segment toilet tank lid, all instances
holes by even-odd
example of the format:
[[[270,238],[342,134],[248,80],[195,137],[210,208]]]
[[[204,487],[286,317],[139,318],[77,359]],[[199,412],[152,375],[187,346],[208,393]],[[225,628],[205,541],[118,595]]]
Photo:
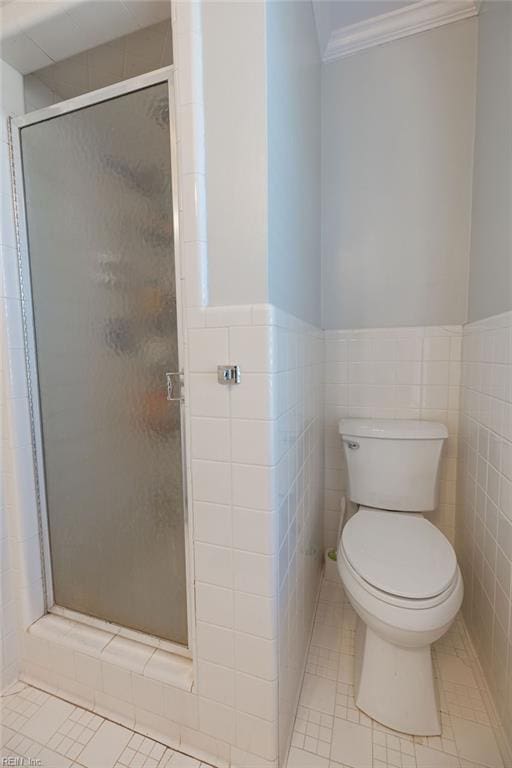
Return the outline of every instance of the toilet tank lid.
[[[436,422],[417,420],[393,419],[349,418],[344,418],[339,421],[339,433],[344,436],[378,438],[383,439],[405,439],[409,440],[446,439],[448,435],[448,430],[444,424]]]

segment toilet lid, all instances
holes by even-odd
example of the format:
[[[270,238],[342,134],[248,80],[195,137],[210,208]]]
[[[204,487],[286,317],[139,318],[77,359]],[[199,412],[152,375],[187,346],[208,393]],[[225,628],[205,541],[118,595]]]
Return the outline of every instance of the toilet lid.
[[[423,599],[433,597],[443,592],[452,581],[456,573],[457,563],[453,548],[444,535],[426,519],[409,513],[388,512],[361,507],[345,526],[342,535],[342,543],[347,559],[358,574],[371,585],[387,593],[401,597]]]

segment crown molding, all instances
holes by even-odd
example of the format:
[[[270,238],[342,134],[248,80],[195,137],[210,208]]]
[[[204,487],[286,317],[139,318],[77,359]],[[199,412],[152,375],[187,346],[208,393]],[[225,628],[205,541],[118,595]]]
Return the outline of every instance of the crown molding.
[[[457,21],[478,15],[480,4],[479,0],[422,0],[413,4],[346,27],[342,27],[332,32],[322,59],[327,62],[348,56],[362,50]]]

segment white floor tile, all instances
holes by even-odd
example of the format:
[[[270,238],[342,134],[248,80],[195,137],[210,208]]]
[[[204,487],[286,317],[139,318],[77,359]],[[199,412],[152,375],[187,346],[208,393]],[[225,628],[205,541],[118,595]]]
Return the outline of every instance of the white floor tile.
[[[329,714],[334,714],[336,691],[336,685],[335,681],[314,675],[306,673],[304,679],[300,700],[300,705],[322,712]]]
[[[3,747],[12,737],[15,733],[15,731],[7,727],[8,726],[1,725],[0,730],[0,747]]]
[[[471,667],[461,659],[456,656],[442,653],[438,653],[436,657],[439,668],[441,679],[461,685],[471,686],[476,688],[476,682]]]
[[[85,748],[80,754],[78,758],[79,762],[87,768],[112,768],[132,737],[133,733],[128,729],[108,721],[105,721]]]
[[[353,684],[354,678],[354,656],[347,654],[342,653],[340,656],[340,660],[338,672],[338,681]]]
[[[434,737],[414,737],[392,731],[373,720],[357,709],[354,699],[354,644],[356,616],[339,586],[323,581],[316,613],[315,627],[306,665],[306,672],[295,720],[288,768],[325,766],[329,755],[328,768],[504,768],[494,736],[489,724],[494,714],[487,711],[486,698],[478,687],[475,675],[475,656],[462,619],[458,618],[449,631],[434,647],[433,651],[441,704],[442,735]],[[335,682],[334,717],[332,710],[332,686]]]
[[[38,754],[37,759],[41,761],[39,764],[44,768],[70,768],[72,761],[69,759],[47,748],[43,748]]]
[[[14,696],[5,697],[5,704],[0,710],[0,723],[3,742],[0,749],[0,758],[19,759],[20,766],[22,760],[37,759],[43,768],[131,768],[209,768],[205,764],[185,754],[177,752],[156,741],[106,720],[93,712],[72,705],[21,682]],[[23,728],[40,737],[46,746],[19,729]],[[17,730],[7,725],[6,720],[18,722],[19,726]]]
[[[55,697],[48,698],[40,709],[20,728],[20,732],[29,737],[42,744],[46,744],[51,736],[56,732],[59,727],[73,712],[74,706]]]
[[[458,751],[460,756],[483,766],[491,768],[503,768],[503,762],[498,750],[492,729],[457,717],[452,717],[452,726]]]
[[[329,768],[329,760],[301,749],[293,747],[290,750],[288,761],[288,768]]]
[[[197,760],[187,755],[181,753],[175,752],[171,759],[169,763],[169,768],[200,768],[200,762]]]
[[[331,758],[335,761],[354,768],[368,768],[372,763],[372,733],[371,729],[351,722],[335,718],[333,730],[331,753]]]
[[[417,768],[459,768],[460,764],[458,758],[440,751],[432,749],[428,747],[420,745],[415,745]]]

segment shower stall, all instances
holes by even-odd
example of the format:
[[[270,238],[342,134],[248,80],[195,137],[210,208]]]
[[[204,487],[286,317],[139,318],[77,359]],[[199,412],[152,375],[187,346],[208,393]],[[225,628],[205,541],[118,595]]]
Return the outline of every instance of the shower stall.
[[[18,231],[27,370],[46,609],[101,626],[102,622],[147,634],[185,652],[188,645],[186,499],[182,381],[182,337],[177,259],[178,215],[173,70],[167,67],[19,118],[12,122]]]

